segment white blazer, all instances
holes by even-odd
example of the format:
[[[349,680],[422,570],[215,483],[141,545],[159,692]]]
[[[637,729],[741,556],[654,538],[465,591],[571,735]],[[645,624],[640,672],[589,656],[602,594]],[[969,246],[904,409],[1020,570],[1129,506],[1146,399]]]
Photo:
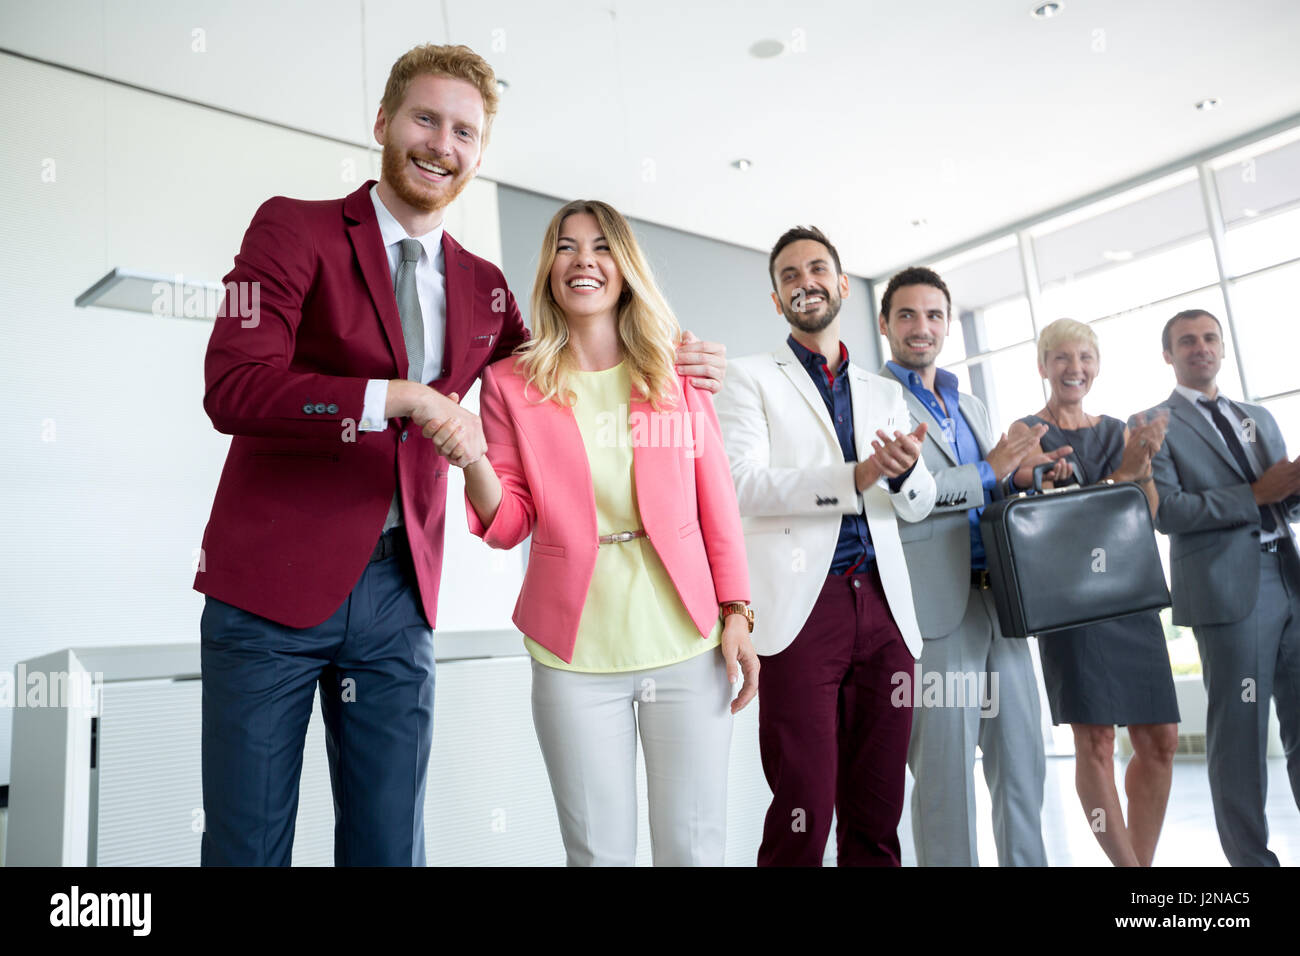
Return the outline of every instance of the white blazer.
[[[928,516],[936,500],[936,483],[921,458],[899,492],[891,494],[884,478],[860,494],[856,490],[853,463],[846,463],[821,394],[786,342],[776,352],[728,361],[726,384],[715,400],[743,521],[755,619],[753,642],[759,655],[774,655],[789,646],[804,625],[820,593],[832,562],[843,515],[865,513],[881,579],[894,620],[914,657],[920,658],[922,643],[896,518],[917,522]],[[849,363],[855,442],[859,462],[870,456],[877,430],[909,432],[910,420],[901,385]]]

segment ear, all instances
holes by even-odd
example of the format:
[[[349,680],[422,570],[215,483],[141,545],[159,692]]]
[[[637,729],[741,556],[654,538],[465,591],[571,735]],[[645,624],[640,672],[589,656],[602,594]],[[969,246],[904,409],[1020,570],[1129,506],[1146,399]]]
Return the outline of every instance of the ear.
[[[878,316],[878,328],[881,335],[888,336],[887,323],[886,316],[881,312]]]
[[[381,146],[385,144],[385,140],[387,121],[382,104],[378,111],[376,120],[373,129],[373,134],[376,141]]]
[[[771,292],[771,298],[775,306],[776,311],[780,314],[783,314],[783,310],[778,296],[776,292]]]
[[[847,299],[850,295],[850,285],[849,278],[846,274],[841,274],[838,280],[840,299]]]
[[[1046,379],[1048,378],[1048,376],[1043,365],[1042,361],[1040,360],[1037,365],[1039,373],[1041,378]]]
[[[1173,365],[1173,358],[1172,353],[1168,351],[1164,351],[1163,355],[1165,362],[1169,365]]]

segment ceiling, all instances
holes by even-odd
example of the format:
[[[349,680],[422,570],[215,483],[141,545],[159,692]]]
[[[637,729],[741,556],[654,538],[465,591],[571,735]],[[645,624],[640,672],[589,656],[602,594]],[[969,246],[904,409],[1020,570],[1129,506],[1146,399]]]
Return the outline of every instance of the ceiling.
[[[416,43],[451,38],[481,51],[509,84],[481,173],[499,182],[565,198],[601,197],[635,217],[764,250],[791,224],[816,223],[837,243],[846,270],[870,277],[1300,112],[1299,4],[1292,0],[1067,0],[1060,15],[1044,21],[1030,17],[1033,0],[946,0],[878,2],[743,0],[570,0],[542,4],[523,0],[230,0],[226,2],[47,0],[41,4],[7,4],[0,12],[0,47],[345,140],[365,141],[391,60]],[[766,60],[749,55],[751,45],[766,38],[785,42],[787,52]],[[1222,101],[1213,112],[1193,108],[1207,96]],[[747,173],[730,166],[742,156],[755,164]]]

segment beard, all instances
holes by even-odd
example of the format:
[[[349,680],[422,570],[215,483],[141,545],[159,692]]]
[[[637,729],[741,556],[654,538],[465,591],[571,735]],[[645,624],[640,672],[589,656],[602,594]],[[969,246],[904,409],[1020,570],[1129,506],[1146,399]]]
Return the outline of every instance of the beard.
[[[382,177],[404,203],[424,213],[436,212],[453,202],[468,184],[471,176],[458,170],[448,161],[434,159],[418,153],[400,150],[396,147],[384,144],[381,160]],[[408,175],[407,168],[415,158],[436,163],[452,173],[439,192],[433,184],[422,187],[412,183]]]
[[[824,310],[820,315],[812,315],[805,311],[796,311],[791,304],[782,303],[782,311],[788,323],[806,333],[813,334],[820,332],[829,326],[836,318],[840,310],[842,301],[838,296],[828,292],[822,292],[825,301]]]

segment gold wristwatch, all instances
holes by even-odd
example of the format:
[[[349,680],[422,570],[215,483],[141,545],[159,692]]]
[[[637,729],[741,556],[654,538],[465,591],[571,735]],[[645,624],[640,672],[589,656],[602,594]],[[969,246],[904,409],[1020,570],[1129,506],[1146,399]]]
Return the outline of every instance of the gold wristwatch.
[[[754,613],[752,607],[746,603],[742,602],[729,602],[720,605],[720,617],[725,621],[727,615],[734,613],[742,615],[747,621],[749,633],[752,633],[754,628]]]

